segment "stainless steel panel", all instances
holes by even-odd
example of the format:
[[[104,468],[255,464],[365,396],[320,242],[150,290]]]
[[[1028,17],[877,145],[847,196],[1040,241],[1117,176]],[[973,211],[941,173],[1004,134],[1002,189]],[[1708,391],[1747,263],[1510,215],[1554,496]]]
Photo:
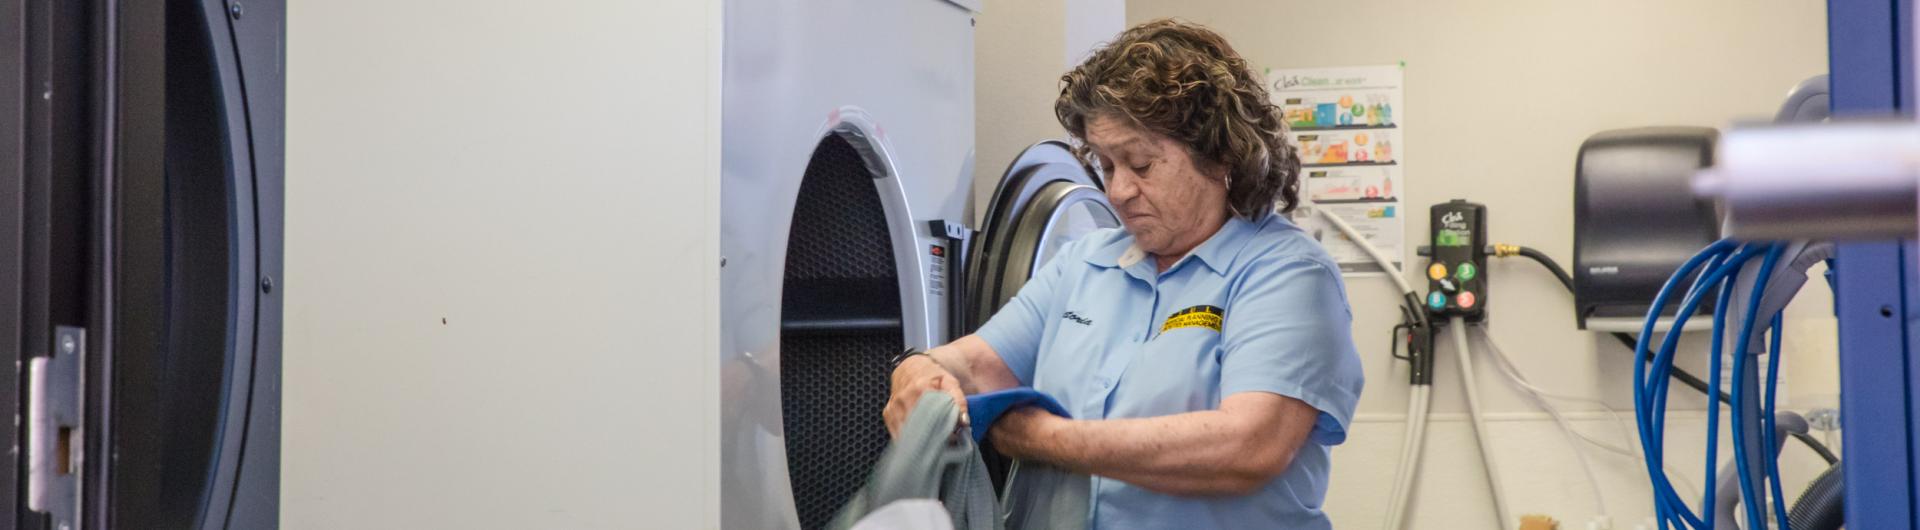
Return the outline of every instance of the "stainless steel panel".
[[[28,469],[26,505],[28,509],[46,514],[53,529],[66,530],[82,528],[81,498],[84,494],[80,478],[86,465],[83,448],[86,439],[83,414],[85,395],[84,391],[85,329],[62,326],[57,329],[54,349],[46,355],[32,358],[28,364],[28,391],[27,444]]]

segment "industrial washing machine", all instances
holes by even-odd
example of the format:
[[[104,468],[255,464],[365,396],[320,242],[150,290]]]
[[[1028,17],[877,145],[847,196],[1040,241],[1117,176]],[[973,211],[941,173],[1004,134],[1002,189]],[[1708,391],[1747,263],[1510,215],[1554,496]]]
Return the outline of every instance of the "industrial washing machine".
[[[278,527],[283,198],[285,6],[283,0],[175,0],[135,2],[100,0],[27,0],[0,3],[0,163],[0,362],[16,369],[0,379],[0,400],[16,421],[0,424],[15,445],[0,467],[0,529],[172,528],[206,530]]]
[[[1061,142],[1041,142],[1014,159],[989,203],[973,206],[974,71],[972,22],[977,0],[735,0],[725,4],[722,157],[722,527],[731,529],[820,528],[861,484],[888,438],[880,414],[888,395],[888,361],[902,349],[935,347],[978,327],[1065,243],[1098,228],[1120,226],[1098,181]]]

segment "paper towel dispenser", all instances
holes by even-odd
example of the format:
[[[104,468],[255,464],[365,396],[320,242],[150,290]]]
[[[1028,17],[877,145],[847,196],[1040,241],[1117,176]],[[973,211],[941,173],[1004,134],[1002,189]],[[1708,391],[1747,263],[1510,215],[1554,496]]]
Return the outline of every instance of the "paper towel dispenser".
[[[1575,171],[1574,210],[1574,271],[1576,315],[1580,328],[1601,331],[1638,331],[1651,302],[1667,278],[1690,257],[1721,236],[1712,204],[1696,198],[1689,185],[1696,170],[1711,165],[1718,132],[1705,127],[1649,127],[1600,132],[1587,139],[1579,149]],[[1711,311],[1712,299],[1701,305],[1701,312]],[[1677,311],[1678,303],[1668,305],[1668,311]]]

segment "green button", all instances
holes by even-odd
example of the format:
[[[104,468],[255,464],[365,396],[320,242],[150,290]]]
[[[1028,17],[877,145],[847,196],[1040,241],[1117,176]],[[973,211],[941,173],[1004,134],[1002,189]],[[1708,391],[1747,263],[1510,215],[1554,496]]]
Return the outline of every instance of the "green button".
[[[1456,270],[1456,277],[1463,282],[1472,280],[1477,274],[1477,270],[1473,264],[1469,262],[1464,262],[1459,264]]]

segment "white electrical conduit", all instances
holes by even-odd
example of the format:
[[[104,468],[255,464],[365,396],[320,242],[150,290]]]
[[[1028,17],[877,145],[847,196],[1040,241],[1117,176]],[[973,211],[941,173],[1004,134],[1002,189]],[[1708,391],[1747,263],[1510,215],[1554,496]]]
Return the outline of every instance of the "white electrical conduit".
[[[1465,317],[1455,316],[1450,319],[1455,352],[1460,366],[1461,376],[1475,433],[1475,437],[1481,453],[1496,513],[1500,523],[1499,528],[1507,528],[1512,522],[1503,491],[1483,412],[1480,406],[1477,387],[1468,343]]]
[[[1409,396],[1408,419],[1393,489],[1390,496],[1386,530],[1400,530],[1403,526],[1423,451],[1425,433],[1431,402],[1431,385],[1412,385]],[[1413,294],[1417,299],[1417,293],[1405,278],[1404,274],[1384,252],[1372,245],[1349,224],[1330,212],[1322,209],[1317,211],[1320,217],[1340,231],[1348,239],[1367,253],[1403,293]]]

